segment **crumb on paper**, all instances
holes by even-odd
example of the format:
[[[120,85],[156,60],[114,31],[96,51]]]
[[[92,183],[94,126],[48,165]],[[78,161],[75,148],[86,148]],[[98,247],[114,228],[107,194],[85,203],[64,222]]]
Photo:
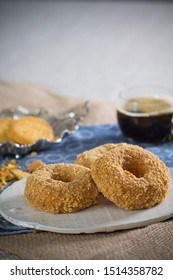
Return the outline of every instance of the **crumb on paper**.
[[[43,162],[40,160],[36,160],[31,163],[27,165],[28,171],[31,173],[39,167],[43,165]]]
[[[0,167],[0,190],[2,189],[8,184],[18,180],[22,179],[27,176],[43,164],[44,163],[40,160],[34,160],[32,163],[28,164],[27,169],[29,170],[23,171],[19,165],[18,167],[16,160],[14,159],[12,160],[11,160],[6,164],[1,164]]]
[[[16,160],[11,160],[7,165],[3,164],[1,165],[0,170],[0,189],[3,189],[7,184],[9,182],[13,181],[15,178],[14,174],[11,172],[16,169],[17,169],[17,165]]]
[[[31,157],[33,157],[37,155],[37,152],[36,151],[32,151],[30,154]]]
[[[17,180],[18,180],[22,179],[30,174],[29,172],[26,172],[19,169],[16,169],[11,171],[13,175],[14,175]]]

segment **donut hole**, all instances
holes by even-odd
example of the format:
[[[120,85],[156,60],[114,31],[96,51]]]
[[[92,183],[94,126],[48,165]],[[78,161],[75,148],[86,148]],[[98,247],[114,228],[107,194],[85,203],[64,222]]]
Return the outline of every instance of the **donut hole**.
[[[56,165],[52,167],[49,171],[49,176],[50,176],[52,180],[56,181],[60,181],[64,183],[74,182],[73,181],[75,180],[77,173],[75,169],[70,165],[71,166],[68,166],[64,164],[59,164],[61,165]]]
[[[124,161],[122,166],[123,170],[125,170],[129,172],[135,176],[135,177],[140,178],[144,177],[144,175],[146,172],[146,165],[139,161],[133,160],[132,159],[129,161]]]
[[[72,174],[61,174],[57,173],[59,174],[52,174],[51,178],[56,181],[61,181],[65,183],[72,182],[74,180],[73,176],[70,175]]]

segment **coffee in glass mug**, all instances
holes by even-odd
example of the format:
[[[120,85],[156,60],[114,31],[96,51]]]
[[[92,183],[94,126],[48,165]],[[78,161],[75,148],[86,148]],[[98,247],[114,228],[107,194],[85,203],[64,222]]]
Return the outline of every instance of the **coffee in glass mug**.
[[[141,87],[137,87],[129,88],[121,92],[118,97],[117,104],[117,117],[119,125],[121,129],[125,136],[134,140],[142,142],[148,142],[152,143],[165,141],[170,139],[172,137],[173,123],[173,90],[167,88],[155,86],[143,86]]]

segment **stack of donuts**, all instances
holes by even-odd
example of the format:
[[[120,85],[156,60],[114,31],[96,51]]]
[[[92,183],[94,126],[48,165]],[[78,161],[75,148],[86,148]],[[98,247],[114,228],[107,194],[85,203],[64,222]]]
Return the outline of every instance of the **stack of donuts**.
[[[102,203],[102,198],[105,197],[117,206],[127,210],[136,210],[150,208],[157,204],[161,203],[165,199],[168,194],[169,186],[169,180],[168,169],[164,163],[154,154],[136,145],[123,143],[115,144],[105,144],[84,152],[78,155],[74,164],[67,164],[63,163],[44,165],[35,170],[27,179],[25,189],[25,196],[32,207],[51,213],[66,213],[75,212],[97,204]]]

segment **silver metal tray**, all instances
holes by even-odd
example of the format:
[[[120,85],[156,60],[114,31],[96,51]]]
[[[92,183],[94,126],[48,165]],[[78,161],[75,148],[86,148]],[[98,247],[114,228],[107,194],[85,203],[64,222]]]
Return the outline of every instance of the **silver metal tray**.
[[[48,148],[56,144],[61,142],[66,135],[72,133],[78,129],[80,121],[82,121],[85,117],[89,111],[89,102],[87,101],[80,106],[73,109],[64,114],[56,114],[46,109],[40,108],[31,111],[24,107],[20,106],[14,109],[5,109],[0,112],[0,118],[7,117],[11,117],[17,119],[23,116],[30,115],[36,116],[44,119],[49,122],[52,127],[54,131],[55,137],[55,141],[49,141],[45,139],[40,139],[32,144],[26,145],[21,145],[17,143],[12,142],[8,142],[0,143],[0,153],[3,155],[12,155],[17,158],[22,156],[33,151],[40,151]]]

